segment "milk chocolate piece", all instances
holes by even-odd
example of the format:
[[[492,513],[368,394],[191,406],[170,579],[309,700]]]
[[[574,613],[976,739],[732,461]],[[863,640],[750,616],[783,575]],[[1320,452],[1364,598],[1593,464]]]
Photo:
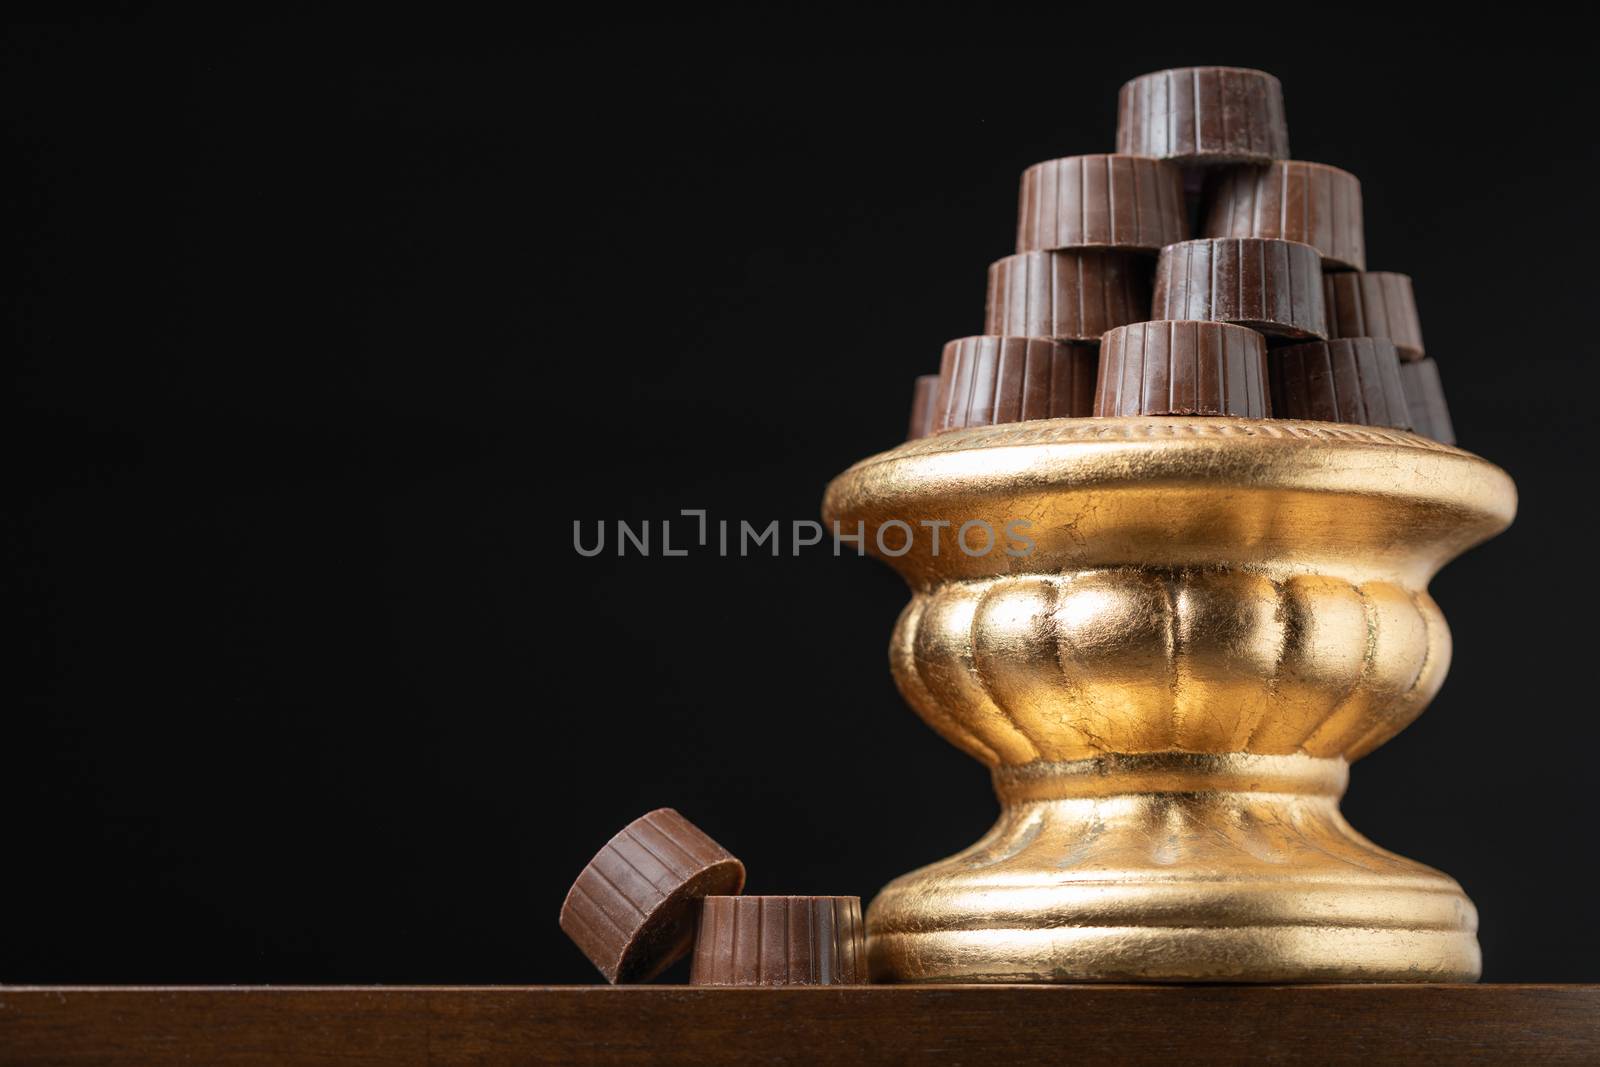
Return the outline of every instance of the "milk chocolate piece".
[[[868,979],[860,901],[858,897],[754,896],[745,897],[713,896],[703,901],[690,976],[692,985],[757,986],[866,984]]]
[[[1074,252],[1024,252],[997,260],[989,269],[985,334],[1048,337],[1064,340],[1096,342],[1107,329],[1148,318],[1150,306],[1150,266],[1148,258],[1133,253],[1082,251]]]
[[[1393,343],[1385,339],[1357,338],[1304,343],[1274,350],[1269,358],[1274,415],[1284,418],[1350,423],[1408,430],[1414,428],[1401,379],[1398,355]]]
[[[1352,174],[1336,167],[1299,161],[1279,161],[1263,167],[1238,167],[1221,174],[1210,189],[1201,232],[1204,237],[1253,237],[1286,239],[1313,245],[1323,256],[1325,269],[1365,270],[1365,246],[1360,181]]]
[[[1422,359],[1425,353],[1410,276],[1398,273],[1349,271],[1325,274],[1324,283],[1329,338],[1353,338],[1364,337],[1385,338],[1394,343],[1402,362]]]
[[[1067,343],[1047,338],[978,336],[951,341],[944,347],[934,420],[934,431],[1056,417],[1085,417],[1090,414],[1095,380],[1096,346]]]
[[[1456,438],[1435,361],[1429,357],[1400,364],[1400,376],[1415,432],[1448,445],[1455,445]]]
[[[919,375],[915,381],[907,440],[915,440],[929,435],[932,430],[939,375]]]
[[[1108,332],[1102,341],[1094,405],[1095,417],[1146,415],[1190,415],[1265,418],[1273,414],[1268,400],[1266,339],[1254,330],[1219,322],[1197,321],[1154,321],[1119,327]]]
[[[1022,176],[1016,251],[1088,249],[1113,249],[1151,252],[1188,236],[1181,171],[1177,166],[1157,160],[1125,155],[1085,155],[1045,161],[1028,168]]]
[[[1130,80],[1120,89],[1117,134],[1117,152],[1197,164],[1240,162],[1262,163],[1290,156],[1281,83],[1272,75],[1258,70],[1224,67],[1196,67],[1159,71]]]
[[[684,955],[691,948],[698,901],[708,895],[735,895],[744,887],[744,865],[673,809],[661,808],[636,819],[611,839],[582,871],[562,904],[560,926],[611,983],[648,981]]]
[[[1229,322],[1275,336],[1298,339],[1324,337],[1326,332],[1322,275],[1316,250],[1305,244],[1280,240],[1242,238],[1238,239],[1200,239],[1172,245],[1162,250],[1157,269],[1151,316],[1159,320],[1190,319]]]

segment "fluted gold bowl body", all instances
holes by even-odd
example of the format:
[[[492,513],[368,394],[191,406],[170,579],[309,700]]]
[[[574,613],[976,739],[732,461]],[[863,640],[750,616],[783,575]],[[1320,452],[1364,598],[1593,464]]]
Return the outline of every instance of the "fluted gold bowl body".
[[[904,575],[915,593],[892,638],[891,665],[904,697],[936,731],[992,769],[1003,812],[992,832],[967,851],[891,882],[868,909],[869,957],[877,980],[1155,980],[1188,981],[1470,980],[1480,973],[1475,910],[1453,879],[1368,843],[1339,814],[1349,763],[1384,743],[1419,714],[1441,685],[1452,653],[1449,630],[1425,586],[1443,563],[1510,524],[1516,493],[1506,473],[1474,455],[1401,432],[1323,423],[1191,418],[1045,420],[960,431],[917,441],[858,463],[830,485],[823,511]],[[973,532],[965,552],[954,536],[966,523]]]

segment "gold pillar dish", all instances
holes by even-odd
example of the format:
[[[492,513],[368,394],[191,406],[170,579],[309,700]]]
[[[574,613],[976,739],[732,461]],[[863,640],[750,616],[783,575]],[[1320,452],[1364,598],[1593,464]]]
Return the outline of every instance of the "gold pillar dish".
[[[1339,813],[1349,764],[1384,743],[1422,712],[1448,671],[1451,636],[1426,584],[1447,560],[1504,529],[1515,515],[1515,487],[1503,470],[1472,454],[1399,431],[1326,423],[1208,418],[1048,419],[956,431],[909,443],[856,464],[830,484],[823,511],[848,534],[863,524],[868,548],[900,571],[915,593],[892,636],[891,666],[903,696],[940,735],[990,767],[1003,812],[990,833],[964,852],[894,880],[867,912],[870,965],[876,981],[1464,981],[1480,975],[1476,910],[1452,878],[1370,844]],[[983,523],[999,541],[986,553]],[[966,523],[968,552],[954,540]]]

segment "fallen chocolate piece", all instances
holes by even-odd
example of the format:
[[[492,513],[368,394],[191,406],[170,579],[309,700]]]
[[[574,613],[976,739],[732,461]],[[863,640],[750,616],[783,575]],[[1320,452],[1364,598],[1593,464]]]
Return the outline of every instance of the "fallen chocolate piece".
[[[932,430],[939,375],[920,375],[915,380],[907,440],[915,440],[929,435]]]
[[[962,338],[945,344],[934,417],[934,431],[1055,417],[1085,417],[1090,414],[1095,380],[1096,347],[1044,338],[987,336]]]
[[[742,863],[671,808],[661,808],[638,818],[613,837],[581,872],[561,908],[560,926],[611,983],[649,981],[689,951],[694,931],[697,901],[706,896],[738,894],[746,877]]]
[[[1154,321],[1113,328],[1102,340],[1093,411],[1095,417],[1146,415],[1186,415],[1267,418],[1273,413],[1268,400],[1266,343],[1262,335],[1244,327],[1210,321]]]
[[[1242,237],[1238,239],[1199,239],[1164,247],[1157,268],[1151,317],[1158,320],[1194,319],[1227,322],[1286,338],[1319,338],[1326,335],[1322,274],[1316,250],[1299,242]]]
[[[1265,162],[1289,157],[1289,146],[1281,84],[1276,77],[1259,70],[1225,67],[1195,67],[1159,71],[1132,79],[1120,88],[1118,103],[1117,152],[1194,164]]]
[[[1329,338],[1349,338],[1366,337],[1385,338],[1393,342],[1403,362],[1423,358],[1425,351],[1410,277],[1400,273],[1349,271],[1325,274],[1324,283],[1328,333]]]
[[[1298,161],[1279,161],[1263,167],[1238,167],[1221,174],[1210,189],[1200,235],[1207,237],[1254,237],[1292,240],[1312,245],[1322,254],[1325,268],[1365,270],[1365,242],[1360,181],[1352,174],[1334,166]]]
[[[1444,444],[1456,445],[1456,438],[1436,364],[1432,358],[1425,358],[1400,364],[1400,376],[1408,407],[1416,432]]]
[[[1125,155],[1084,155],[1045,161],[1028,168],[1022,176],[1016,251],[1088,249],[1115,249],[1153,252],[1188,235],[1181,171],[1177,166],[1158,160]]]
[[[1017,253],[994,262],[989,269],[985,334],[1045,337],[1067,340],[1097,342],[1106,329],[1148,318],[1150,305],[1149,259],[1132,253],[1091,251]]]
[[[859,897],[753,896],[746,897],[709,896],[702,907],[690,976],[691,985],[756,986],[864,984],[868,982],[865,945]]]
[[[1410,430],[1414,426],[1401,380],[1398,354],[1392,341],[1375,338],[1350,338],[1293,345],[1274,350],[1269,360],[1273,410],[1277,417],[1358,424]]]

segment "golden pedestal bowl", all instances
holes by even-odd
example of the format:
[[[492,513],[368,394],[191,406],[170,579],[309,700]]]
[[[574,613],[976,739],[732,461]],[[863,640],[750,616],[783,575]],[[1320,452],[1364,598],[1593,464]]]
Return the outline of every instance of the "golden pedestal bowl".
[[[1349,763],[1378,747],[1421,713],[1449,669],[1450,632],[1425,586],[1442,564],[1511,523],[1516,490],[1505,472],[1478,457],[1406,433],[1324,423],[1203,418],[1125,418],[1017,423],[942,434],[863,460],[831,483],[823,510],[847,534],[862,525],[869,550],[896,567],[915,591],[891,641],[892,670],[907,701],[941,735],[991,768],[1003,811],[997,825],[971,849],[895,880],[873,901],[866,920],[875,981],[1462,981],[1480,974],[1475,909],[1452,878],[1371,845],[1339,813]]]

